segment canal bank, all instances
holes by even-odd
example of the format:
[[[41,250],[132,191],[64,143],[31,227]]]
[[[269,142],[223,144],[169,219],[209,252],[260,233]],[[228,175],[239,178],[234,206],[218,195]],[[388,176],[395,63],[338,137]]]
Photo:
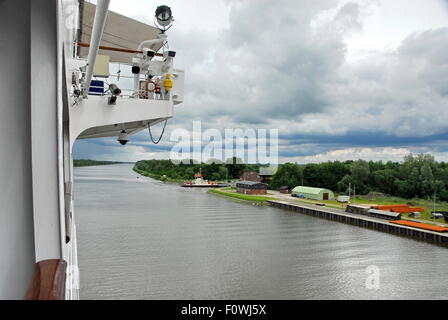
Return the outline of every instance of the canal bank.
[[[399,235],[427,242],[444,246],[448,246],[448,235],[445,233],[441,233],[394,224],[389,221],[345,212],[341,210],[329,208],[316,208],[315,206],[303,204],[294,204],[286,201],[272,200],[266,201],[272,206],[278,208],[296,212],[325,219],[353,225]]]
[[[209,192],[218,194],[230,200],[246,197],[245,202],[269,205],[273,207],[330,220],[393,234],[402,236],[443,246],[448,248],[448,234],[402,225],[394,224],[387,220],[346,212],[343,210],[327,206],[319,207],[312,203],[308,204],[296,200],[288,195],[282,194],[269,194],[266,196],[251,196],[239,194],[235,192],[215,190]]]
[[[268,200],[276,200],[276,198],[267,196],[248,195],[244,194],[234,193],[229,193],[224,187],[223,190],[213,189],[209,191],[209,193],[215,195],[220,196],[226,198],[230,200],[237,200],[242,201],[246,203],[262,205],[269,205]]]

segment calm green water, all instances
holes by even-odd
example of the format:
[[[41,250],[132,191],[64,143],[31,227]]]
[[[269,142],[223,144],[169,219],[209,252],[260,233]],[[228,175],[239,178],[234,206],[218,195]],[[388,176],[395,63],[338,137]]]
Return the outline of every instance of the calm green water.
[[[79,263],[81,275],[81,299],[448,299],[448,281],[445,276],[448,263],[448,249],[396,236],[267,207],[260,207],[237,203],[207,194],[205,190],[191,190],[137,176],[131,169],[129,164],[75,169],[75,211],[77,222]],[[379,290],[366,289],[366,268],[373,265],[379,268]]]

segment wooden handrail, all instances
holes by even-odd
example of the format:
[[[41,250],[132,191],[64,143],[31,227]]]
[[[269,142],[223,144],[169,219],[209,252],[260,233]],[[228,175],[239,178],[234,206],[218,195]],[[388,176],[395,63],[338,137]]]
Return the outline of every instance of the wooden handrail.
[[[103,50],[120,52],[134,54],[143,54],[143,51],[134,50],[125,48],[121,48],[105,46],[100,46],[99,49]],[[90,44],[86,43],[76,43],[81,47],[90,47]],[[155,56],[163,57],[163,54],[157,53],[156,52]]]
[[[65,300],[65,288],[67,263],[63,260],[54,260],[47,260],[37,263],[33,276],[32,281],[25,296],[25,300]]]

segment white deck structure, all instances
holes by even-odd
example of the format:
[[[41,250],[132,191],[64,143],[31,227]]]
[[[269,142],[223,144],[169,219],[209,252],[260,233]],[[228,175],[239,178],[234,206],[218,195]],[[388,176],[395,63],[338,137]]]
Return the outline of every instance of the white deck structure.
[[[0,4],[0,28],[2,35],[0,93],[2,97],[0,124],[2,137],[0,169],[1,192],[0,233],[0,299],[24,299],[37,262],[59,260],[65,266],[65,299],[79,299],[79,282],[76,243],[76,216],[73,210],[73,181],[72,146],[77,139],[118,136],[124,130],[129,136],[150,126],[173,117],[175,105],[183,102],[183,71],[173,68],[174,53],[162,49],[167,36],[157,29],[108,11],[109,0],[97,0],[98,7],[76,0],[2,0]],[[129,75],[112,73],[108,79],[95,77],[96,54],[109,55],[111,62],[120,62],[119,68],[136,71]],[[94,80],[103,80],[106,85],[97,95],[90,95],[90,74]],[[116,29],[119,23],[121,43],[114,42],[110,33]],[[104,45],[135,52],[100,50],[98,45]],[[119,91],[108,91],[107,83],[117,85]],[[127,22],[129,26],[129,40],[125,38]],[[139,47],[134,43],[150,39]],[[105,28],[108,34],[103,38]]]

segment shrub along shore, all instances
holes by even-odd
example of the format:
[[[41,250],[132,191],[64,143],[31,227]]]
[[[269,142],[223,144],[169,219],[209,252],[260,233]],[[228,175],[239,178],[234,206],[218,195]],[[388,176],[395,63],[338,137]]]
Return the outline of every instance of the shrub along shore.
[[[108,165],[121,164],[124,162],[106,161],[101,161],[91,160],[81,159],[79,160],[74,160],[73,162],[73,166],[76,167],[99,166],[102,165]]]
[[[266,202],[269,200],[276,200],[276,198],[272,197],[268,196],[270,195],[264,196],[259,196],[249,195],[237,193],[231,188],[224,188],[220,189],[213,189],[208,192],[228,197],[247,201],[254,202]]]

